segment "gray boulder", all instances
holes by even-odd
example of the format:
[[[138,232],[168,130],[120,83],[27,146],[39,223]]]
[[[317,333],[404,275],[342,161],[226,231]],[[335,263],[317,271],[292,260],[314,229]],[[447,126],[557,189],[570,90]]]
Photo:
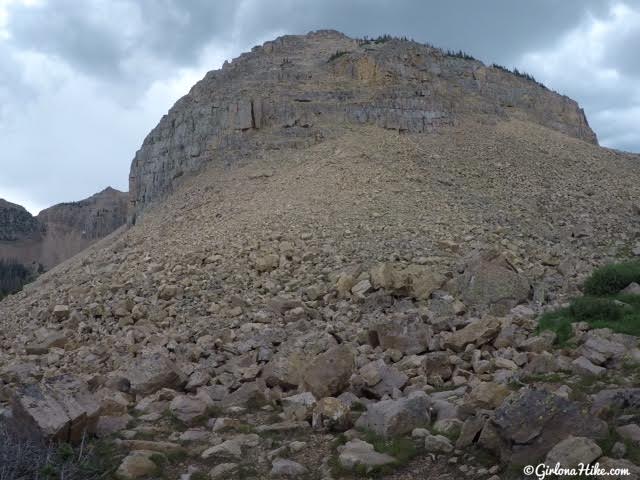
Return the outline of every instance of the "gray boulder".
[[[412,393],[407,397],[396,400],[385,400],[375,403],[369,405],[366,412],[360,417],[356,423],[356,427],[360,429],[370,430],[386,438],[403,435],[410,432],[415,428],[427,425],[430,421],[430,412],[429,414],[430,401],[429,397],[422,391],[417,391]]]
[[[592,440],[588,438],[570,436],[555,445],[549,452],[546,457],[545,464],[552,467],[558,464],[564,468],[574,468],[581,464],[588,465],[602,455],[602,449]]]
[[[159,353],[154,353],[140,356],[129,366],[124,371],[122,376],[129,381],[131,393],[147,396],[163,388],[178,389],[187,382],[184,374],[180,371],[175,362],[171,360],[166,356]]]
[[[353,353],[349,347],[343,344],[332,348],[314,358],[307,367],[303,374],[303,384],[307,390],[311,392],[316,398],[320,398],[339,395],[348,386],[350,378],[355,368],[355,361]]]
[[[527,464],[541,460],[554,445],[572,435],[590,438],[604,438],[608,433],[608,427],[605,422],[588,414],[576,403],[543,390],[524,388],[509,396],[495,412],[493,422],[497,433],[510,447],[510,451],[497,452],[505,459],[515,464]]]
[[[339,455],[338,460],[341,467],[348,470],[354,470],[359,467],[364,468],[367,473],[377,468],[395,463],[396,459],[388,454],[376,452],[371,444],[357,439],[350,441],[339,449]]]
[[[531,292],[531,285],[528,279],[523,275],[502,255],[494,251],[487,251],[475,255],[468,260],[463,273],[458,279],[458,287],[465,304],[478,307],[489,307],[494,313],[505,314],[512,308],[528,299]]]

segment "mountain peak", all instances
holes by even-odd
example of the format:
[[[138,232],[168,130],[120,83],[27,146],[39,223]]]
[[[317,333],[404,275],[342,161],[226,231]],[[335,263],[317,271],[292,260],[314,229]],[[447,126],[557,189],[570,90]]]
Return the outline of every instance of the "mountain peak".
[[[179,100],[148,136],[133,160],[130,175],[130,187],[133,219],[151,203],[166,196],[184,174],[197,172],[215,160],[229,163],[264,148],[311,144],[321,141],[352,125],[371,125],[406,133],[431,133],[471,117],[492,121],[520,118],[592,143],[598,142],[577,102],[543,87],[529,77],[494,66],[489,67],[461,52],[448,52],[412,41],[385,36],[374,39],[353,39],[335,30],[320,30],[303,35],[287,35],[265,43],[225,64],[222,69],[210,72]]]

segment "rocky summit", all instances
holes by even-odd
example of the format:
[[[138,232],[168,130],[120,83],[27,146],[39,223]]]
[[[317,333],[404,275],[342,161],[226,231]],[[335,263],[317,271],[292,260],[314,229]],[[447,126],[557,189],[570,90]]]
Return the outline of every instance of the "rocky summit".
[[[355,40],[330,30],[272,40],[208,74],[162,118],[135,155],[130,172],[129,225],[40,276],[32,285],[0,302],[0,408],[7,430],[46,441],[109,444],[109,468],[118,478],[227,479],[271,478],[332,479],[379,475],[389,479],[439,478],[518,479],[524,464],[575,465],[581,462],[629,470],[624,479],[639,478],[640,349],[633,328],[610,326],[607,315],[627,315],[638,303],[630,280],[622,297],[591,299],[608,313],[593,320],[588,308],[567,307],[593,280],[593,271],[608,263],[629,261],[640,252],[640,156],[599,147],[579,105],[528,78],[463,56],[402,39]],[[565,329],[543,328],[558,313],[581,316]],[[24,213],[13,222],[23,230],[39,231]]]

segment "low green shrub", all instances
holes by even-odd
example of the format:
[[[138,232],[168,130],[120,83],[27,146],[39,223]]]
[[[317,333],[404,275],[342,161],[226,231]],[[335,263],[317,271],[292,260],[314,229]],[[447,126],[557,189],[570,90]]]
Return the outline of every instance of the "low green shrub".
[[[546,313],[539,318],[538,331],[550,330],[556,333],[556,343],[562,346],[566,344],[572,335],[572,323],[581,322],[586,322],[593,328],[608,328],[615,332],[638,336],[640,336],[640,295],[620,295],[615,297],[582,297],[574,299],[568,307],[551,312]]]
[[[597,296],[604,296],[617,294],[632,282],[640,283],[640,262],[635,261],[626,262],[607,265],[600,268],[596,269],[586,281],[584,285],[584,291],[586,295]]]
[[[625,262],[605,266],[597,269],[589,276],[584,285],[585,296],[573,299],[568,307],[545,313],[539,318],[538,331],[550,330],[556,333],[556,344],[565,345],[572,335],[572,323],[581,322],[586,322],[593,328],[608,328],[615,332],[640,336],[640,295],[619,293],[632,282],[640,282],[640,262]]]

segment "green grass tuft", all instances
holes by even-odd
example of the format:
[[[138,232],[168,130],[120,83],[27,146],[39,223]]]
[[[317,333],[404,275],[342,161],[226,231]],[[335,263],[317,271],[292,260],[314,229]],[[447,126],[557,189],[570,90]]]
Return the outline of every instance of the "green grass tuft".
[[[584,285],[584,290],[585,294],[593,296],[604,296],[617,294],[632,282],[640,283],[640,262],[636,261],[627,262],[612,264],[604,266],[595,270],[587,280]]]
[[[584,288],[585,296],[574,299],[568,307],[545,313],[539,320],[538,331],[549,330],[556,333],[556,343],[561,346],[565,346],[572,336],[572,323],[585,322],[592,328],[608,328],[615,332],[640,336],[640,295],[619,293],[632,282],[640,282],[640,262],[626,262],[608,265],[595,270],[585,283]]]
[[[585,322],[595,329],[608,328],[615,332],[638,336],[640,336],[640,295],[618,295],[611,297],[582,297],[574,299],[569,307],[546,313],[539,318],[538,331],[550,330],[556,333],[556,343],[561,346],[566,345],[572,335],[571,323]]]
[[[386,439],[372,432],[368,431],[365,432],[364,441],[372,444],[377,452],[389,454],[396,459],[398,465],[403,465],[407,463],[419,453],[415,443],[412,439],[404,437],[399,437]]]

